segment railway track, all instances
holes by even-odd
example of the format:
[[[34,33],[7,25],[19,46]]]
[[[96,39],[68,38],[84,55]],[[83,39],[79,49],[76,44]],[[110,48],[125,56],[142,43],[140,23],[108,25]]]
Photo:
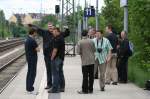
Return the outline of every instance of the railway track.
[[[15,39],[2,41],[0,43],[0,52],[2,52],[11,48],[15,47],[24,43],[24,39],[18,38],[20,39]]]
[[[14,56],[14,58],[13,58],[4,64],[0,67],[0,92],[1,94],[4,90],[10,83],[17,75],[19,72],[22,67],[23,69],[25,62],[26,64],[25,56],[25,52],[23,51],[18,52],[18,55]]]

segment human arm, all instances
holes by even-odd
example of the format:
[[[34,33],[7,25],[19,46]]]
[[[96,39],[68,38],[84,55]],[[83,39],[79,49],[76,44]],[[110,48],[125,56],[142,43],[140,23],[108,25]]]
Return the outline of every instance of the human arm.
[[[57,48],[54,48],[52,52],[51,59],[52,60],[54,60],[55,56],[56,57],[58,50]]]
[[[45,32],[45,30],[40,28],[40,27],[37,26],[32,24],[28,24],[29,28],[33,28],[37,30],[37,33],[41,36],[43,36]]]

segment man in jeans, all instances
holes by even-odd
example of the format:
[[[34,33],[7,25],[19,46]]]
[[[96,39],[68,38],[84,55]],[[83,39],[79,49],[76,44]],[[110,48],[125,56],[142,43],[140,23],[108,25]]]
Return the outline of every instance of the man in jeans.
[[[105,80],[106,64],[110,61],[111,57],[111,53],[112,47],[108,39],[104,37],[103,36],[103,31],[97,31],[96,34],[96,38],[94,39],[93,40],[96,50],[95,55],[95,59],[96,63],[94,72],[96,73],[97,69],[98,66],[100,73],[100,75],[99,82],[101,90],[101,91],[105,91]]]
[[[51,64],[52,68],[52,88],[47,92],[50,93],[55,93],[64,92],[64,89],[61,88],[63,87],[62,84],[64,81],[64,76],[62,68],[63,64],[64,57],[65,53],[64,54],[65,49],[65,45],[64,38],[61,34],[59,28],[54,28],[53,33],[54,38],[53,43],[53,48],[51,56],[51,60],[52,66]]]
[[[82,72],[83,76],[82,89],[83,90],[77,92],[80,94],[84,94],[93,93],[93,89],[94,77],[94,67],[95,59],[94,55],[95,49],[94,44],[91,39],[88,39],[87,36],[87,31],[83,31],[82,36],[82,40],[80,41],[79,42],[77,46],[77,53],[81,56],[82,64]]]
[[[32,28],[36,29],[38,34],[43,38],[43,51],[46,68],[47,78],[47,87],[46,85],[45,89],[50,89],[52,86],[52,81],[51,66],[50,53],[52,53],[53,36],[53,32],[52,34],[54,26],[53,25],[51,22],[48,22],[48,30],[43,29],[37,26],[32,24],[28,24],[29,27]],[[68,36],[69,36],[70,32],[68,28],[67,29],[66,27],[65,32],[61,32],[61,34],[64,38]],[[65,84],[64,85],[65,87]]]

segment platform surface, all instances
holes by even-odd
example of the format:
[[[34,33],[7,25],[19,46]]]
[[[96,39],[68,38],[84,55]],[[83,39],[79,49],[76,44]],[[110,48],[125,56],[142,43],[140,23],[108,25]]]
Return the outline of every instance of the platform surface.
[[[99,87],[98,80],[95,80],[94,85],[94,90],[93,94],[88,94],[82,95],[84,94],[78,94],[77,91],[81,89],[82,80],[81,65],[80,57],[79,56],[73,57],[66,57],[65,59],[64,70],[66,82],[66,88],[65,92],[57,94],[48,94],[46,89],[45,91],[44,87],[46,86],[46,80],[45,65],[42,52],[41,52],[37,55],[39,55],[38,59],[38,63],[37,74],[35,84],[35,90],[39,92],[39,93],[40,94],[36,95],[27,94],[25,88],[26,77],[27,67],[27,63],[25,66],[20,72],[18,75],[11,83],[3,92],[4,93],[0,94],[0,99],[150,99],[150,91],[146,91],[138,87],[131,83],[125,84],[120,84],[116,86],[111,85],[107,85],[106,87],[106,91],[105,92],[101,92]]]

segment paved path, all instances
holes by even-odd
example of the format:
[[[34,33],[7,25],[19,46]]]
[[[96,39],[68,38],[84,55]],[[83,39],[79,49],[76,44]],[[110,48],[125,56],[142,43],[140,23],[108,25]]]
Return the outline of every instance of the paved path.
[[[101,92],[99,88],[98,81],[99,80],[95,80],[94,87],[94,92],[93,94],[83,95],[78,94],[77,91],[81,89],[82,77],[81,68],[80,64],[81,64],[79,56],[73,57],[66,57],[65,62],[64,69],[66,80],[66,90],[64,93],[56,94],[48,94],[46,90],[44,90],[44,88],[46,84],[46,79],[44,63],[42,52],[40,52],[39,55],[38,68],[37,72],[37,76],[35,86],[35,90],[37,90],[39,91],[39,95],[35,96],[36,95],[28,95],[25,90],[25,80],[26,76],[27,66],[23,69],[22,70],[16,78],[6,89],[1,95],[0,93],[0,99],[150,99],[150,93],[149,91],[145,91],[130,83],[128,84],[120,84],[116,86],[110,85],[106,86],[106,90],[105,92]]]

